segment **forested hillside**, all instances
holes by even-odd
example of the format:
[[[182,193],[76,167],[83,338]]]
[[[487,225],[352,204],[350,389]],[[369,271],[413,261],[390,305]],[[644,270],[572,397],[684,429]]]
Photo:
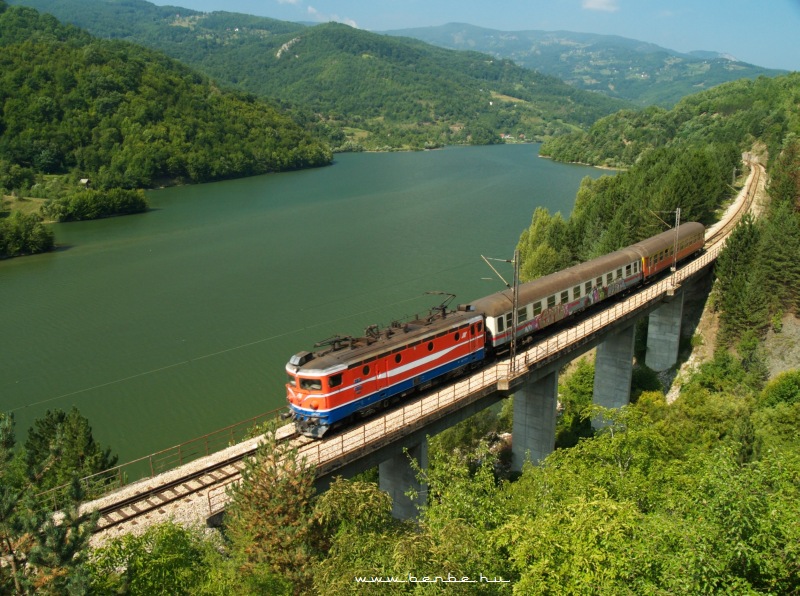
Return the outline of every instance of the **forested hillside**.
[[[777,154],[788,132],[800,133],[800,72],[771,79],[764,77],[753,80],[738,80],[685,98],[670,110],[654,107],[640,111],[624,110],[595,122],[588,132],[580,131],[544,142],[540,154],[562,161],[612,166],[630,166],[648,150],[661,147],[681,147],[703,145],[710,143],[733,143],[742,150],[749,149],[756,141],[768,147],[772,156]]]
[[[0,160],[27,170],[33,175],[69,173],[92,179],[95,188],[138,188],[151,186],[160,179],[181,179],[191,183],[329,163],[331,156],[323,146],[311,140],[291,119],[252,97],[221,92],[206,79],[161,54],[128,43],[97,40],[82,31],[26,8],[8,7],[0,3],[0,44],[3,61],[0,89],[1,121]]]
[[[0,0],[0,190],[3,194],[48,199],[43,212],[54,220],[88,219],[145,210],[147,205],[141,189],[168,182],[203,182],[329,164],[333,156],[327,145],[314,139],[283,112],[251,96],[222,91],[208,79],[160,53],[125,42],[97,40],[85,32],[27,7],[10,7]],[[35,213],[0,218],[0,258],[46,250],[53,246],[53,232],[42,228]]]
[[[759,76],[778,76],[786,71],[763,68],[738,61],[732,57],[710,52],[681,53],[646,42],[616,36],[560,31],[500,31],[462,23],[450,23],[442,26],[391,31],[387,34],[413,37],[444,48],[479,51],[500,58],[512,59],[517,64],[558,78],[578,88],[597,92],[633,102],[640,106],[655,105],[670,107],[683,97],[726,82],[744,78],[753,79]]]
[[[457,143],[499,143],[501,133],[532,141],[587,126],[598,118],[625,107],[628,103],[576,89],[558,80],[484,54],[441,49],[416,40],[384,36],[334,23],[308,27],[268,19],[229,13],[198,13],[181,9],[157,8],[142,0],[110,1],[106,0],[14,0],[52,13],[102,37],[121,38],[159,49],[210,76],[221,85],[231,86],[291,106],[308,127],[339,150],[358,149],[424,148]]]

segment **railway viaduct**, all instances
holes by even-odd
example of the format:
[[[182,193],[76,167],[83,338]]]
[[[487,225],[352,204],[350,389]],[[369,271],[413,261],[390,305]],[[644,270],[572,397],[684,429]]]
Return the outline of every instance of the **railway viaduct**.
[[[677,360],[685,288],[710,268],[740,215],[752,207],[754,197],[764,189],[763,167],[753,162],[747,184],[721,221],[707,230],[705,254],[676,270],[670,277],[647,285],[630,295],[584,316],[580,321],[518,351],[515,357],[489,366],[472,375],[324,439],[315,441],[295,434],[290,424],[278,430],[278,439],[291,441],[300,456],[316,467],[318,489],[323,490],[335,475],[348,476],[379,465],[381,489],[391,493],[395,517],[414,517],[425,496],[425,486],[421,486],[409,458],[424,468],[427,463],[427,439],[502,399],[513,396],[513,426],[512,469],[521,470],[524,461],[540,462],[554,449],[557,402],[558,371],[570,361],[596,347],[594,403],[612,409],[628,404],[633,366],[634,330],[637,319],[649,317],[646,364],[657,371],[669,369]],[[129,485],[82,506],[85,510],[100,510],[101,517],[92,543],[99,544],[116,535],[137,531],[170,518],[184,524],[210,524],[221,517],[228,499],[227,487],[238,480],[246,458],[253,454],[261,438],[255,438],[201,458],[173,470]],[[413,487],[418,496],[415,501],[406,495]],[[603,419],[592,421],[595,427],[604,425]]]

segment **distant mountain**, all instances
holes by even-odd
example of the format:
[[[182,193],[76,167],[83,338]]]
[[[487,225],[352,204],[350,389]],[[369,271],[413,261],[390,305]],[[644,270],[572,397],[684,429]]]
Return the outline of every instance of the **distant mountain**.
[[[632,104],[582,90],[513,63],[484,54],[443,49],[417,40],[377,34],[330,22],[312,27],[260,17],[223,12],[202,13],[175,7],[157,7],[143,0],[14,0],[9,3],[30,6],[88,30],[92,35],[125,40],[158,49],[215,79],[220,84],[244,90],[304,113],[305,124],[340,148],[405,148],[457,143],[487,143],[499,141],[501,134],[517,139],[543,139],[559,133],[584,128],[601,117]]]
[[[410,37],[445,48],[477,51],[512,60],[517,64],[558,78],[580,89],[600,92],[612,97],[628,100],[640,105],[656,105],[670,107],[683,97],[722,83],[743,78],[753,79],[763,75],[773,77],[787,72],[755,66],[736,60],[733,56],[700,50],[684,54],[652,44],[623,37],[561,31],[500,31],[459,23],[451,23],[444,26],[386,31],[390,35]]]
[[[651,151],[664,148],[685,149],[708,146],[712,144],[729,147],[736,154],[750,150],[756,145],[763,146],[770,157],[780,155],[784,141],[800,129],[800,73],[795,72],[774,78],[762,77],[755,80],[743,79],[726,83],[684,98],[670,110],[654,106],[641,110],[623,110],[596,122],[588,132],[580,131],[549,140],[541,146],[540,153],[559,161],[576,162],[615,167],[630,167]]]

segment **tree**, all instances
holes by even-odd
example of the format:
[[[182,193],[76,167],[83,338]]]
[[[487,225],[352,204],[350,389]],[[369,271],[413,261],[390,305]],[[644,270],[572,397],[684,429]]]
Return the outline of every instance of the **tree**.
[[[315,560],[312,545],[312,502],[315,473],[288,443],[277,441],[274,433],[268,433],[253,458],[246,463],[241,482],[232,490],[231,501],[226,510],[226,534],[229,538],[232,554],[239,567],[241,575],[251,582],[286,591],[304,591],[310,588],[312,580],[312,565]]]
[[[27,214],[17,211],[4,219],[0,220],[0,258],[10,257],[27,254],[33,254],[47,251],[52,249],[54,245],[54,234],[52,230],[41,222],[41,218],[35,214]]]
[[[82,478],[113,468],[117,461],[117,456],[111,454],[110,448],[103,448],[94,440],[91,427],[87,419],[81,415],[77,408],[73,407],[68,413],[58,409],[46,412],[44,417],[36,420],[29,431],[25,446],[26,463],[28,474],[38,478],[37,485],[43,491],[68,484],[74,476]]]
[[[581,438],[590,437],[593,433],[591,423],[590,413],[593,397],[595,364],[586,358],[581,358],[571,373],[561,381],[559,389],[559,401],[561,405],[561,413],[556,423],[556,439],[555,443],[557,448],[571,447],[577,444]]]
[[[135,594],[162,594],[166,595],[197,594],[209,574],[208,556],[213,545],[196,532],[184,528],[174,523],[169,522],[148,528],[142,535],[127,534],[110,542],[93,553],[89,567],[91,579],[91,589],[93,593],[108,594],[130,593]]]
[[[12,450],[14,446],[13,419],[10,415],[0,414],[0,551],[4,562],[0,567],[0,587],[5,593],[24,594],[47,594],[84,593],[89,585],[85,566],[88,555],[88,542],[97,519],[97,514],[81,514],[78,507],[85,497],[76,478],[71,482],[65,503],[58,512],[50,511],[40,499],[39,475],[27,476],[21,466],[15,465]],[[42,463],[40,470],[46,470],[55,460],[51,453]]]

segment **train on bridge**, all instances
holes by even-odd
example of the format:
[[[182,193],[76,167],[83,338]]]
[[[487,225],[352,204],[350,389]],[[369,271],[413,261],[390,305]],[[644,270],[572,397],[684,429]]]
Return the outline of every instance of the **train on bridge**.
[[[692,222],[608,254],[520,285],[516,290],[516,318],[514,314],[514,289],[508,289],[449,310],[447,301],[430,311],[427,316],[404,322],[395,321],[386,328],[368,327],[362,337],[336,336],[315,345],[321,350],[298,352],[287,363],[287,398],[291,415],[299,433],[319,439],[330,429],[371,414],[435,384],[459,376],[509,352],[513,336],[523,345],[534,341],[539,331],[574,316],[600,302],[648,282],[666,270],[703,249],[705,230],[703,224]]]

